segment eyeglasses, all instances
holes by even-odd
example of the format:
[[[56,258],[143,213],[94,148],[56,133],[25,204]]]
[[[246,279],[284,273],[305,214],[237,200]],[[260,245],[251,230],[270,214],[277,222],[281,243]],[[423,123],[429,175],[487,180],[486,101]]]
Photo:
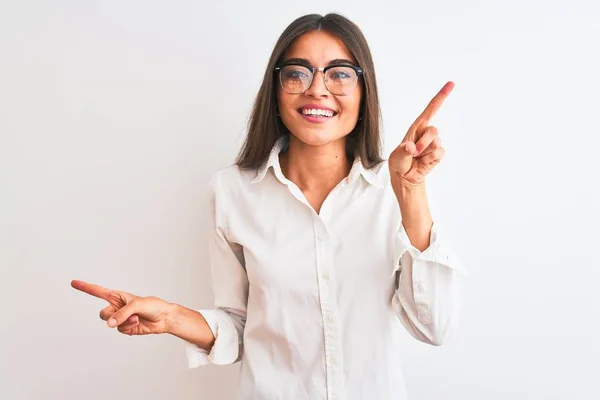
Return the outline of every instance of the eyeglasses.
[[[301,94],[307,91],[311,87],[314,78],[314,74],[318,71],[322,71],[325,86],[331,94],[339,96],[345,96],[350,94],[354,89],[358,81],[358,77],[363,74],[363,70],[359,66],[341,64],[339,65],[330,65],[323,68],[317,68],[294,62],[275,66],[275,71],[279,73],[279,79],[281,87],[286,93],[293,94]]]

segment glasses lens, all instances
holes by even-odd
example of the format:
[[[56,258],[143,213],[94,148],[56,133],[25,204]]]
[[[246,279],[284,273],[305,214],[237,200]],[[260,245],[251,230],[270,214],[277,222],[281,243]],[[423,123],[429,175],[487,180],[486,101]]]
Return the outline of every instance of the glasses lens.
[[[313,76],[312,72],[307,67],[292,65],[287,65],[280,72],[280,79],[282,88],[288,93],[297,94],[305,92],[310,86]]]
[[[326,78],[325,82],[328,89],[332,94],[339,95],[349,95],[354,89],[358,79],[356,72],[353,68],[340,66],[341,67],[335,67],[327,70]]]

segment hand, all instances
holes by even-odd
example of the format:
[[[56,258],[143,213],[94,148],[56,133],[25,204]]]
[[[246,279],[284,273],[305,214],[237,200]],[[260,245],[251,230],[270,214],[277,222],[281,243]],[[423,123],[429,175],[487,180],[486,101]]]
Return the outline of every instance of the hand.
[[[109,328],[116,327],[119,332],[130,335],[137,335],[158,334],[166,332],[167,320],[171,305],[163,300],[155,297],[140,297],[121,291],[110,290],[100,286],[76,280],[72,280],[71,286],[76,289],[96,297],[106,300],[110,305],[100,311],[100,318],[108,323]]]
[[[389,166],[392,186],[397,195],[402,188],[415,188],[423,183],[427,175],[441,160],[445,152],[441,144],[437,128],[428,125],[430,121],[454,87],[454,83],[450,81],[446,83],[411,126],[401,143],[391,154],[389,160]]]

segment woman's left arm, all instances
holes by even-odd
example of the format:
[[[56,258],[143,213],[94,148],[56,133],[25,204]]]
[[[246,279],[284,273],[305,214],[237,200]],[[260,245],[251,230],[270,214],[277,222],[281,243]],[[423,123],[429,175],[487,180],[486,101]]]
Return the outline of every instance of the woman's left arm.
[[[394,257],[395,263],[394,275],[399,274],[397,286],[392,302],[392,306],[403,325],[412,336],[423,342],[438,346],[444,344],[454,336],[457,331],[460,307],[461,283],[461,275],[467,275],[465,270],[437,225],[431,219],[424,186],[420,187],[408,190],[398,197],[399,205],[402,210],[402,220],[394,244],[395,253]]]
[[[394,274],[399,273],[398,286],[391,304],[403,325],[411,335],[420,341],[434,345],[441,345],[454,336],[457,330],[460,305],[460,274],[467,274],[462,266],[432,219],[427,199],[425,178],[429,173],[441,160],[444,154],[437,128],[428,123],[455,85],[449,81],[432,100],[408,131],[403,141],[390,155],[389,163],[391,183],[399,205],[402,221],[394,245],[396,253],[394,259],[396,263]]]

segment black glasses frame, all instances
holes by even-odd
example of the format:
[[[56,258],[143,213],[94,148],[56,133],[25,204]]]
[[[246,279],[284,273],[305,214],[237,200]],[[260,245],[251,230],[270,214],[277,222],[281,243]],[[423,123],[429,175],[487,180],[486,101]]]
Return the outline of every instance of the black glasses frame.
[[[294,94],[300,94],[304,93],[311,88],[314,81],[314,76],[317,71],[321,71],[323,75],[324,82],[327,89],[329,92],[325,79],[325,75],[327,71],[333,68],[340,67],[346,67],[350,68],[354,70],[358,79],[364,74],[364,70],[356,65],[350,64],[334,64],[319,68],[315,67],[299,62],[288,62],[276,65],[274,68],[274,72],[280,73],[283,68],[287,66],[301,66],[306,68],[310,70],[312,74],[312,78],[308,87],[304,92],[296,93]],[[279,82],[283,89],[283,86],[280,77]]]

